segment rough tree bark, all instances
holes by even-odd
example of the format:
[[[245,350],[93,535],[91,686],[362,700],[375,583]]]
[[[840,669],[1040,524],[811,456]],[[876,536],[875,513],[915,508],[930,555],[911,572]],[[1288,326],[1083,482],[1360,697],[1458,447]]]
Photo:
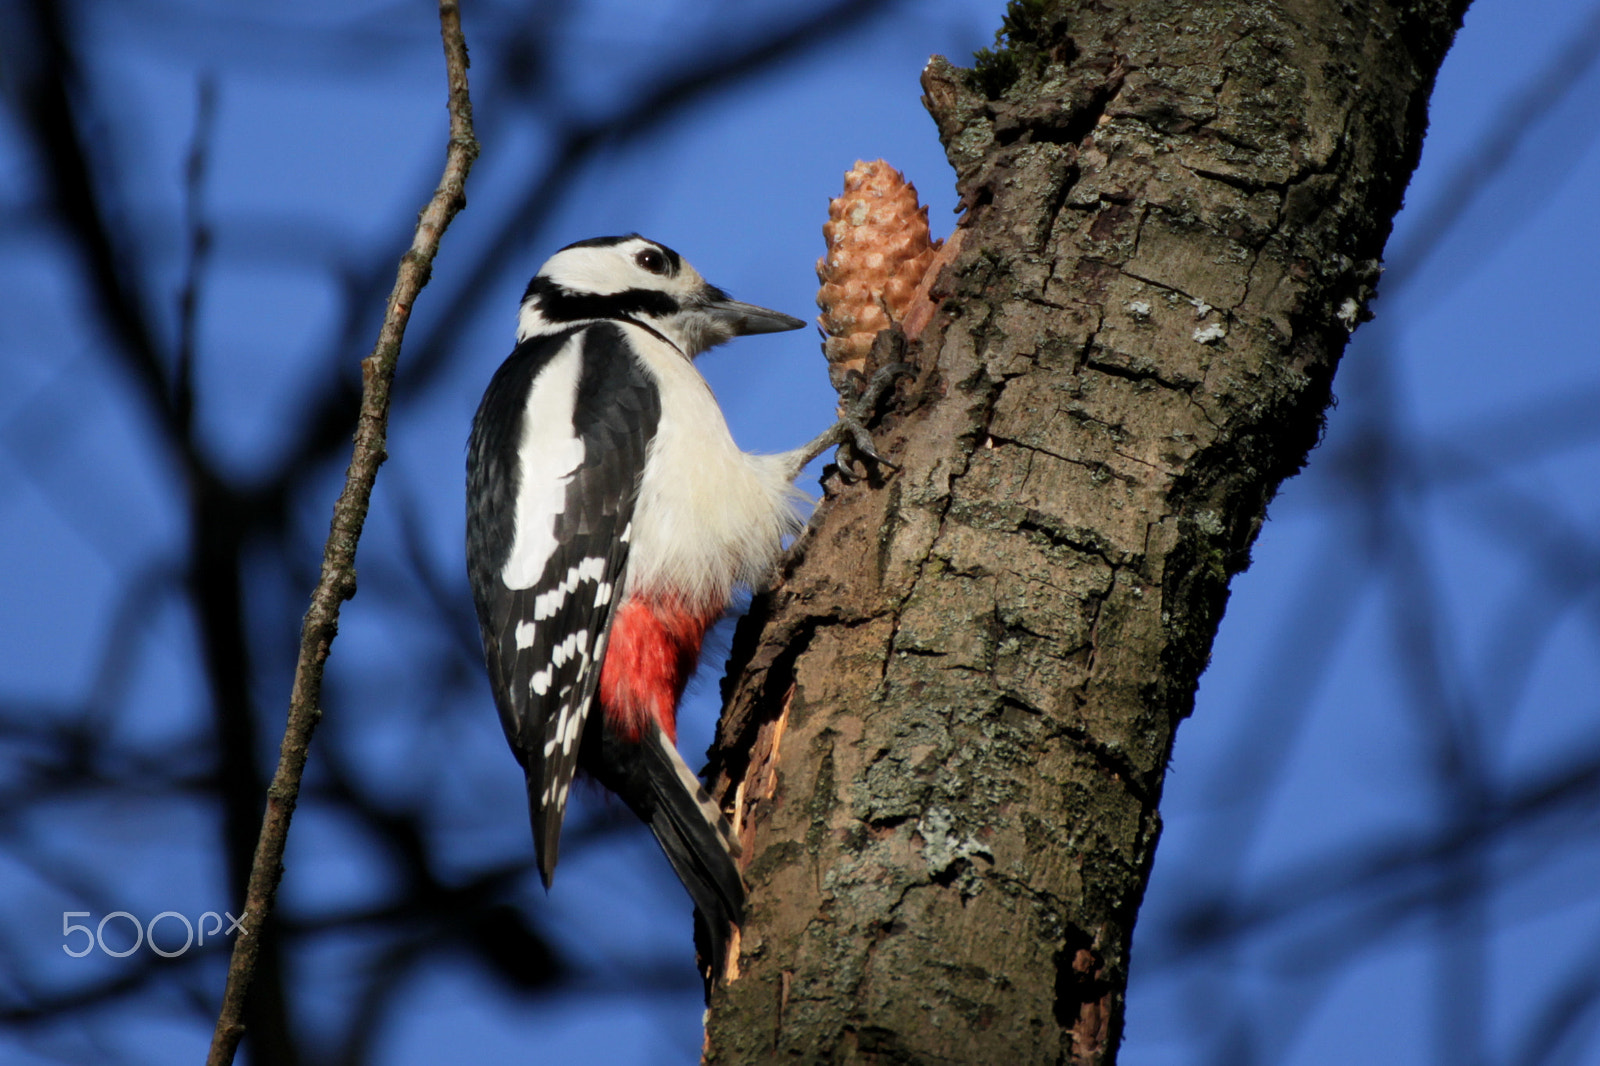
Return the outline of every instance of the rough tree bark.
[[[875,355],[899,351],[918,371],[892,401],[877,438],[903,469],[880,482],[833,486],[798,557],[740,629],[712,771],[742,831],[751,895],[740,951],[711,995],[708,1062],[1112,1063],[1120,1037],[1131,933],[1159,834],[1158,803],[1176,724],[1187,715],[1226,600],[1279,483],[1300,468],[1320,431],[1336,363],[1374,285],[1383,246],[1421,147],[1429,91],[1466,1],[1031,0],[1010,5],[1003,44],[967,72],[932,60],[922,82],[966,207],[934,289],[938,312],[914,339],[880,334]]]

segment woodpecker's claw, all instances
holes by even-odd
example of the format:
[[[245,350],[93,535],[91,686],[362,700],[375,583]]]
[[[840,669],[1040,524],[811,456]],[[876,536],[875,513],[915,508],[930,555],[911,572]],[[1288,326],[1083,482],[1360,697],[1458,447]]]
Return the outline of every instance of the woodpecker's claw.
[[[896,362],[880,367],[866,383],[859,396],[847,404],[834,428],[839,437],[838,444],[851,450],[856,456],[892,470],[900,470],[899,465],[887,459],[878,452],[866,428],[883,396],[898,378],[915,372],[908,363]],[[857,480],[843,468],[841,462],[841,475],[848,480]]]
[[[852,405],[852,413],[863,419],[869,417],[891,384],[900,377],[912,375],[915,369],[908,363],[902,362],[888,363],[876,371]]]
[[[844,430],[849,435],[849,439],[841,441],[841,445],[848,445],[854,453],[876,464],[895,470],[900,470],[899,465],[883,457],[875,448],[869,434],[857,424],[840,422]]]
[[[888,386],[897,378],[914,372],[909,364],[896,363],[887,365],[876,372],[860,395],[846,405],[838,421],[807,445],[788,453],[791,479],[812,460],[830,448],[849,449],[851,453],[871,462],[898,471],[899,466],[883,457],[876,449],[866,426]],[[840,467],[841,476],[850,481],[859,479],[845,471],[842,461]]]

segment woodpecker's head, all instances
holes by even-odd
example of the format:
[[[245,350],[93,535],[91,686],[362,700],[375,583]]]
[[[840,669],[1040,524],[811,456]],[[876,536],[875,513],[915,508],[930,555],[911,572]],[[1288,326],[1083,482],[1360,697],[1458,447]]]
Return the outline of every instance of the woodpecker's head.
[[[633,234],[625,236],[594,238],[566,246],[544,263],[525,291],[519,317],[518,340],[563,329],[577,322],[611,319],[630,319],[659,332],[690,358],[735,336],[799,329],[805,324],[801,319],[736,300],[705,281],[691,265],[668,247]]]

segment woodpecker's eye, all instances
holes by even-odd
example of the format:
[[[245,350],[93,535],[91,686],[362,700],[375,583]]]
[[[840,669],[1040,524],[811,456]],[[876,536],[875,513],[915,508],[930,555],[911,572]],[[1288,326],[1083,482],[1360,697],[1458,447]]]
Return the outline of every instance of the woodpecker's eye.
[[[647,248],[640,251],[636,257],[637,264],[644,269],[654,274],[665,275],[668,269],[666,257],[656,248]]]

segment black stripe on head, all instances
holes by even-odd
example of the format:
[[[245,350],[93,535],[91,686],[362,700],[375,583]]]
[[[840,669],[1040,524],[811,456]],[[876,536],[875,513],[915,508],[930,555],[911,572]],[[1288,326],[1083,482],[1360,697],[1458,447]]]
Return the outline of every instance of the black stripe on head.
[[[540,314],[549,322],[568,322],[592,319],[616,319],[641,314],[654,317],[667,317],[678,312],[681,306],[672,295],[658,290],[632,289],[605,295],[574,292],[563,288],[547,277],[535,276],[524,291],[523,302],[535,296]]]
[[[579,248],[600,247],[613,247],[632,240],[643,239],[637,232],[624,235],[597,237],[575,242],[561,248],[558,252]]]

